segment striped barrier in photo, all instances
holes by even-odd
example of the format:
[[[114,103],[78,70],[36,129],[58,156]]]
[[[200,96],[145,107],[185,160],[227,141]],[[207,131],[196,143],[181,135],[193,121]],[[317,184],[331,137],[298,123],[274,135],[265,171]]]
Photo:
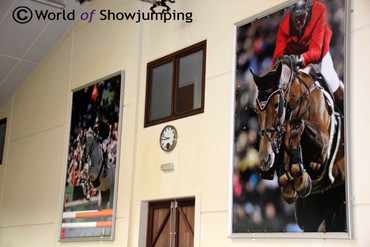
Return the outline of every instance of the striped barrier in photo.
[[[103,221],[101,222],[86,222],[68,223],[62,223],[62,228],[66,228],[64,229],[71,228],[89,228],[106,227],[111,227],[112,225],[112,221]]]
[[[113,214],[113,209],[107,209],[103,210],[97,210],[81,211],[67,212],[63,212],[63,219],[67,219],[86,218],[105,217],[114,215]],[[86,228],[107,227],[111,227],[112,225],[112,221],[102,221],[98,222],[82,222],[66,223],[62,223],[62,228]]]
[[[113,209],[107,209],[103,210],[95,210],[83,211],[65,212],[63,214],[63,219],[80,218],[84,218],[99,217],[112,216],[113,212]]]

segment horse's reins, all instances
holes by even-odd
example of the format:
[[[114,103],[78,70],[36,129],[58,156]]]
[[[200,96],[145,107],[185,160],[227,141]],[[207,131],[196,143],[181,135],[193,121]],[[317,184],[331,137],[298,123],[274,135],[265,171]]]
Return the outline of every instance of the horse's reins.
[[[293,114],[296,108],[299,106],[298,112],[297,113],[297,117],[294,119],[300,119],[305,115],[309,108],[310,102],[311,96],[310,98],[310,93],[314,90],[320,88],[315,84],[317,83],[312,83],[314,84],[310,89],[308,86],[299,75],[299,74],[296,68],[293,67],[293,69],[291,75],[293,75],[293,73],[300,83],[301,86],[304,85],[304,86],[307,90],[302,95],[302,87],[301,90],[301,95],[300,97],[291,109],[288,109],[288,112],[290,112],[288,120],[292,120],[293,118]],[[304,99],[306,99],[308,103],[308,105],[303,113],[299,115],[301,108],[301,104]],[[306,98],[307,94],[309,96],[308,99]]]

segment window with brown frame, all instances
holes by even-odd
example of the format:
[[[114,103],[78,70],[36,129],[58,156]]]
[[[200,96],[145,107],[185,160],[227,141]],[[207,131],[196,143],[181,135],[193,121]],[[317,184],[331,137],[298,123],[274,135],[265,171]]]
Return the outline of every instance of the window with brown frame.
[[[145,127],[197,114],[204,112],[205,69],[206,67],[206,41],[201,42],[179,51],[164,57],[148,63],[147,68],[146,103],[145,110]]]
[[[7,120],[5,117],[4,119],[0,119],[0,166],[3,162],[3,156],[5,143],[5,139],[6,125]]]

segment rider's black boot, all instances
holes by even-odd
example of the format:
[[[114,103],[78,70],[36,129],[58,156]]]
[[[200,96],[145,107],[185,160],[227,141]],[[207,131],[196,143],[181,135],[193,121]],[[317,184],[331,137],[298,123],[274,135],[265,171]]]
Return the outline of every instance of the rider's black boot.
[[[344,94],[344,90],[342,86],[340,85],[337,90],[333,93],[335,101],[335,104],[340,112],[340,113],[343,117],[344,111],[344,99],[343,101]]]
[[[339,101],[336,101],[335,103],[336,105],[341,114],[344,115],[344,100],[343,99]]]

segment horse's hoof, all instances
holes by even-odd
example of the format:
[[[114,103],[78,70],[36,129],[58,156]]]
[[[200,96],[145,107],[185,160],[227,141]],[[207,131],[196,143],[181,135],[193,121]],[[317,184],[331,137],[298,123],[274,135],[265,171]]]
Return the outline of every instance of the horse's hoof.
[[[263,179],[268,180],[273,180],[274,176],[274,169],[271,169],[267,171],[260,170],[260,175]]]
[[[283,199],[289,204],[291,204],[295,202],[298,197],[297,193],[294,191],[294,194],[291,196],[289,196],[282,194]]]
[[[300,198],[304,198],[308,196],[310,194],[312,187],[312,182],[310,177],[307,172],[303,172],[302,179],[305,181],[302,186],[298,189],[296,188],[297,193]]]

